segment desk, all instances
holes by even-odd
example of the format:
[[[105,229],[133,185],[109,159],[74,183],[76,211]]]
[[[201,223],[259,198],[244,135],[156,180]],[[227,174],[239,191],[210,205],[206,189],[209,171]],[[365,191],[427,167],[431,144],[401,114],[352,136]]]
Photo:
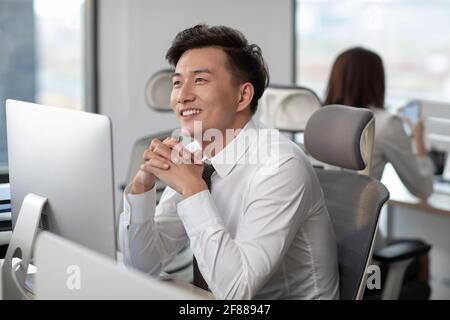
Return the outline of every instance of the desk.
[[[215,299],[214,295],[210,292],[202,289],[191,284],[175,278],[170,280],[164,280],[164,282],[175,287],[184,289],[189,292],[200,296],[207,300],[213,300]],[[29,273],[34,275],[37,271],[33,265],[30,265]],[[2,278],[0,273],[0,300],[3,300],[2,293]],[[34,299],[34,295],[28,291],[26,291],[27,295],[27,299],[31,300]],[[0,270],[3,263],[3,259],[0,259]],[[14,257],[13,262],[15,263],[20,260]]]
[[[434,193],[425,202],[412,195],[403,184],[391,164],[387,164],[381,181],[388,189],[390,193],[390,198],[387,205],[388,210],[387,237],[391,238],[393,230],[393,215],[394,207],[402,207],[404,208],[418,210],[424,213],[431,214],[435,214],[450,218],[450,194]]]
[[[180,288],[186,289],[188,292],[202,296],[204,299],[211,300],[215,299],[214,295],[210,292],[202,289],[190,283],[185,281],[186,276],[181,278],[178,273],[172,274],[174,273],[168,275],[168,280],[161,280],[168,284],[173,285]],[[122,253],[118,251],[117,254],[117,263],[124,268],[127,268],[123,264],[123,257]],[[192,261],[192,254],[190,250],[187,253],[188,256],[190,253],[190,261]],[[188,272],[193,273],[192,268],[189,268]],[[183,255],[187,255],[184,252]]]
[[[432,292],[432,299],[450,299],[450,238],[449,234],[450,226],[450,194],[439,193],[434,192],[425,203],[412,195],[403,184],[394,170],[391,165],[387,165],[383,175],[382,182],[388,189],[390,193],[390,199],[387,204],[386,229],[386,234],[387,238],[420,238],[430,244],[432,248],[429,254],[430,262],[430,269]]]

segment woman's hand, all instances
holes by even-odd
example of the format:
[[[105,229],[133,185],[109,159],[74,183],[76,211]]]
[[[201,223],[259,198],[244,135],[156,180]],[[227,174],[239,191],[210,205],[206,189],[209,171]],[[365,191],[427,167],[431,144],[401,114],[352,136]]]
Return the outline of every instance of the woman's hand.
[[[424,127],[423,122],[424,121],[420,120],[415,124],[414,124],[407,118],[402,119],[404,120],[411,129],[412,133],[412,138],[414,139],[416,148],[417,154],[423,156],[423,155],[427,155],[427,152],[424,140]]]

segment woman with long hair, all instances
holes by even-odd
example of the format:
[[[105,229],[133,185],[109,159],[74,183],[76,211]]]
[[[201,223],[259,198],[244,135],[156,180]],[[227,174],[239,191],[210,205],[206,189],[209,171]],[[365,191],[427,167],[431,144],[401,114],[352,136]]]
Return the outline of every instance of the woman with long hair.
[[[375,122],[375,133],[371,175],[380,181],[385,166],[387,162],[391,163],[406,187],[414,195],[425,200],[433,191],[433,183],[434,165],[429,157],[425,146],[423,124],[421,120],[415,125],[410,123],[413,142],[403,129],[403,120],[399,117],[388,112],[384,109],[385,91],[385,74],[382,60],[379,55],[367,49],[360,47],[355,47],[342,52],[334,62],[328,84],[326,98],[323,105],[338,104],[361,108],[368,108],[374,112]]]

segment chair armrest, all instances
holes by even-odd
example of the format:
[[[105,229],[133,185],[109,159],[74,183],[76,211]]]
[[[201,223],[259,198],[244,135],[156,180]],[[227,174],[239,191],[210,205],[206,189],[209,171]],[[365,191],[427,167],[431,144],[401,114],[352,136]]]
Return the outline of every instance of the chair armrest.
[[[431,246],[422,242],[418,241],[411,240],[411,241],[405,240],[407,241],[403,241],[388,245],[374,253],[373,258],[380,262],[389,264],[401,261],[408,259],[425,254],[430,250]]]

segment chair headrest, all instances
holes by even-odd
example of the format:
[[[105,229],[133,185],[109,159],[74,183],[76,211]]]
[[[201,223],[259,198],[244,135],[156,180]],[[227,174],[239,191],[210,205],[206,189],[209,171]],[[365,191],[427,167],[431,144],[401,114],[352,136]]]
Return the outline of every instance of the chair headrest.
[[[281,130],[296,131],[303,131],[311,114],[321,107],[321,102],[317,95],[311,90],[305,87],[289,85],[291,86],[272,85],[266,89],[263,96],[260,101],[261,116],[260,121],[268,125]]]
[[[172,77],[174,70],[170,69],[165,69],[156,72],[151,76],[146,85],[145,90],[145,99],[148,106],[152,109],[159,111],[172,111],[170,104],[170,98],[172,87]]]
[[[305,147],[312,157],[320,161],[336,166],[348,169],[357,170],[363,170],[366,166],[368,160],[364,154],[363,147],[363,143],[364,133],[369,124],[373,121],[373,114],[370,110],[338,105],[330,105],[322,108],[314,113],[310,118],[306,126],[304,136]]]

